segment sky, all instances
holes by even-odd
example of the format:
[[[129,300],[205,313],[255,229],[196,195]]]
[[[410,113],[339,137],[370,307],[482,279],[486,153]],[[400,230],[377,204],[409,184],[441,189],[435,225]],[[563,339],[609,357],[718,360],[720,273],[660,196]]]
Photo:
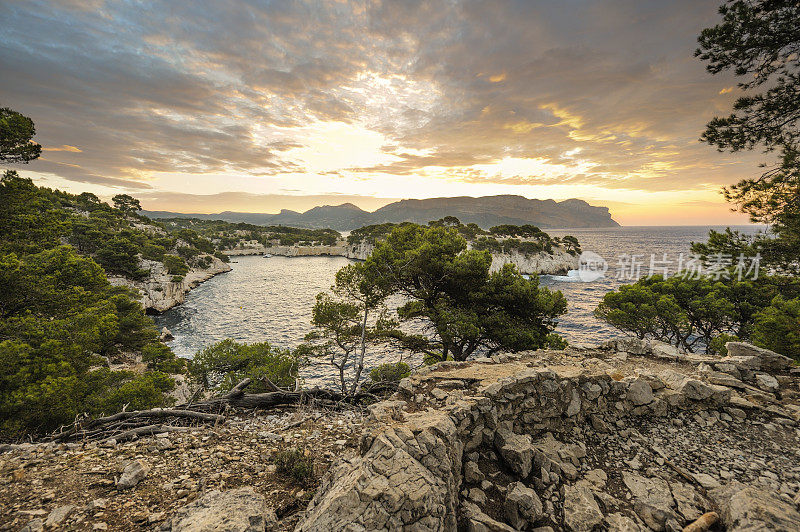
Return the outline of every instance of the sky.
[[[18,169],[36,183],[73,192],[91,191],[104,198],[123,192],[136,196],[146,209],[194,212],[304,210],[316,205],[350,202],[370,211],[399,198],[515,194],[542,199],[578,198],[610,208],[613,217],[624,225],[745,224],[746,218],[729,210],[720,193],[721,186],[756,174],[765,154],[723,154],[698,140],[708,119],[728,112],[739,91],[731,74],[710,75],[693,55],[699,31],[718,22],[716,0],[390,1],[203,1],[3,0],[0,11],[0,103],[34,119],[43,157]]]

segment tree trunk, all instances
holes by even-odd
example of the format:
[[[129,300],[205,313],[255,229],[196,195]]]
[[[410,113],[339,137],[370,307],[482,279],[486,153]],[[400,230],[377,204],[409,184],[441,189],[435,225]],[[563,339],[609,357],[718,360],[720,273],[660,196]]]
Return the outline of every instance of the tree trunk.
[[[363,370],[366,346],[365,342],[368,314],[368,310],[365,302],[364,311],[364,317],[362,325],[361,338],[360,353],[356,368],[355,376],[351,389],[351,394],[355,394],[358,387],[360,376]]]

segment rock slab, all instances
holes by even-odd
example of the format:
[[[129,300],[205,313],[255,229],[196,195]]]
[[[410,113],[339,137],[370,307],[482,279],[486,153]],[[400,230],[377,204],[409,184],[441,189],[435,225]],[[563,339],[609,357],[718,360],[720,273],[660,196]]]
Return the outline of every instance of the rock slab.
[[[172,521],[172,532],[262,532],[274,525],[277,521],[274,511],[268,507],[263,496],[257,493],[251,488],[241,488],[222,492],[216,490],[208,492],[202,497],[178,510]]]

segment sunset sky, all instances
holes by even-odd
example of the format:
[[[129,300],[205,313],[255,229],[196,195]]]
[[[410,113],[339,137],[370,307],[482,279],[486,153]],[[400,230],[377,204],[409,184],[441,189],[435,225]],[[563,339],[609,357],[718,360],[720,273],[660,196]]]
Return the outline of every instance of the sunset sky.
[[[518,1],[296,2],[152,2],[3,0],[0,11],[0,104],[32,117],[44,151],[40,160],[18,168],[38,183],[75,192],[89,190],[105,198],[124,191],[141,199],[144,208],[192,212],[304,210],[318,204],[354,203],[370,211],[397,198],[508,194],[544,199],[578,198],[610,207],[613,218],[625,225],[667,225],[745,223],[745,217],[731,213],[719,193],[720,186],[757,173],[763,153],[723,154],[697,140],[710,117],[727,113],[738,91],[731,75],[710,76],[693,54],[699,30],[717,22],[717,1],[605,0]]]

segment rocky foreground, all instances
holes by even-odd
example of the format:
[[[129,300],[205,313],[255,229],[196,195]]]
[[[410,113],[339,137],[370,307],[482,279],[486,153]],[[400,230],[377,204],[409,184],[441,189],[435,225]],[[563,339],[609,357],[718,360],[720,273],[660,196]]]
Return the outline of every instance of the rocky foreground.
[[[728,344],[731,355],[723,359],[680,354],[670,347],[626,338],[597,348],[575,346],[563,351],[539,351],[462,363],[441,363],[404,379],[396,396],[371,406],[364,419],[355,414],[304,411],[243,419],[183,434],[168,434],[119,445],[46,445],[9,448],[0,458],[0,520],[7,529],[62,527],[74,529],[250,530],[551,530],[800,530],[800,369],[787,358],[744,344]],[[287,446],[303,447],[316,456],[321,479],[306,487],[275,472],[272,456]]]

